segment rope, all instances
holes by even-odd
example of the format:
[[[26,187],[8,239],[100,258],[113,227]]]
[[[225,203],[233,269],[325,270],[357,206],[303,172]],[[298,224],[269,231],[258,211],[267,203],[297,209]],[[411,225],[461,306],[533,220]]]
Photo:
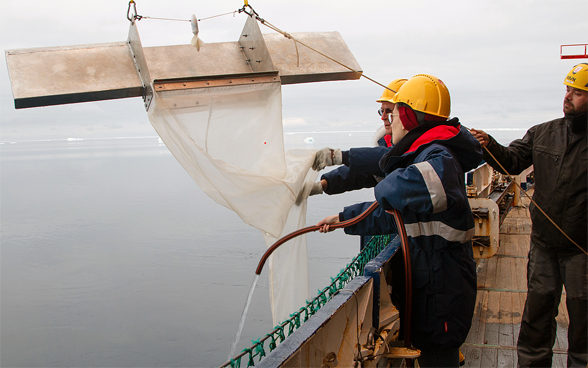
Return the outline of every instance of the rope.
[[[342,63],[335,59],[325,54],[302,42],[298,40],[288,33],[280,29],[264,19],[260,17],[250,5],[246,4],[239,12],[243,12],[256,19],[263,25],[271,29],[289,39],[292,39],[295,43],[298,43],[304,46],[328,59],[345,68],[353,72],[386,89],[396,93],[396,91],[384,85],[369,77],[363,73],[354,69],[347,65]],[[251,13],[246,11],[245,7],[251,8]],[[298,53],[298,49],[296,48],[296,49]]]
[[[281,34],[287,38],[292,39],[295,43],[298,43],[304,46],[326,58],[347,69],[355,73],[384,88],[396,93],[396,91],[384,85],[369,77],[363,73],[354,69],[347,65],[342,63],[335,59],[294,38],[293,36],[281,30],[265,20],[261,18],[256,17],[258,21],[262,24],[271,29]]]
[[[146,19],[157,20],[175,21],[186,22],[191,22],[190,20],[184,19],[164,18],[138,15],[136,7],[136,4],[134,0],[130,0],[129,3],[127,13],[127,19],[132,22],[136,20]],[[248,6],[247,1],[245,1],[245,5],[243,9],[236,10],[232,12],[229,12],[217,15],[196,19],[199,21],[210,19],[226,15],[233,14],[233,17],[237,13],[241,13],[246,6]],[[133,8],[134,14],[131,13],[131,7]]]
[[[514,178],[495,157],[485,145],[484,148],[485,150],[492,158],[515,184],[519,189],[536,207],[567,239],[585,254],[588,255],[587,251],[580,247],[581,246],[577,243],[566,234],[545,212],[527,193],[514,179]]]
[[[568,240],[585,254],[588,255],[588,252],[581,248],[579,244],[578,244],[565,233],[545,212],[528,194],[517,182],[513,176],[509,173],[490,151],[487,146],[483,146],[483,148],[498,165],[509,178],[517,187],[540,211],[550,222],[552,224],[556,227],[556,229],[560,231]],[[462,124],[463,127],[469,131],[471,129],[466,127]]]

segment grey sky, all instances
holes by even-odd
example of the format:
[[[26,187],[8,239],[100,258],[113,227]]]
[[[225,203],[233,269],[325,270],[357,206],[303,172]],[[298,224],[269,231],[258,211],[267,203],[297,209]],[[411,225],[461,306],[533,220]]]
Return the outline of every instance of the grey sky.
[[[584,0],[549,1],[545,0],[489,1],[455,0],[451,1],[419,0],[406,1],[382,0],[357,2],[328,0],[308,1],[250,0],[250,4],[266,20],[288,32],[339,31],[367,76],[385,84],[396,78],[428,73],[440,77],[449,88],[452,99],[452,116],[458,116],[467,127],[491,129],[526,129],[535,124],[561,116],[565,75],[576,63],[587,60],[560,60],[560,44],[588,43],[588,2]],[[126,40],[128,31],[127,0],[87,1],[61,0],[33,0],[24,2],[11,0],[0,2],[0,45],[3,50],[12,49],[114,42]],[[115,137],[155,135],[139,98],[19,110],[14,109],[5,58],[0,75],[0,141],[79,137]],[[317,83],[283,86],[283,115],[285,131],[375,130],[380,124],[376,111],[382,88],[363,78],[359,81]],[[136,0],[138,13],[144,16],[189,19],[192,13],[201,18],[233,11],[243,6],[243,1]],[[143,46],[190,43],[190,23],[146,19],[138,22]],[[236,41],[245,21],[245,15],[238,14],[200,21],[200,36],[206,42]],[[262,26],[263,33],[273,32]]]

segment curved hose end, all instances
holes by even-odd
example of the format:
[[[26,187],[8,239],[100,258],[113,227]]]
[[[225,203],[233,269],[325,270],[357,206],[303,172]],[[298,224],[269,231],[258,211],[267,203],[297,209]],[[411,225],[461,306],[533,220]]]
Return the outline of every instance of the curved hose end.
[[[310,232],[319,230],[322,226],[315,225],[313,226],[309,226],[293,232],[281,238],[277,241],[270,247],[267,250],[263,255],[261,259],[255,272],[256,275],[260,275],[262,271],[264,265],[267,259],[279,246],[291,239],[303,234]],[[342,228],[353,225],[362,220],[374,211],[378,206],[378,202],[374,201],[370,207],[361,214],[349,220],[332,225],[332,229]]]

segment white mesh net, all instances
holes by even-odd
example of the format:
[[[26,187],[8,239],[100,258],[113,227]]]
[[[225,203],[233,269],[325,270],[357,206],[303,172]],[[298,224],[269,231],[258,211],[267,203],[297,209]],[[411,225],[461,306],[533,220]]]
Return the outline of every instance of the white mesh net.
[[[305,226],[306,200],[318,173],[310,169],[314,156],[315,150],[293,150],[286,152],[284,148],[281,112],[281,86],[279,82],[156,92],[149,110],[149,118],[154,128],[173,155],[207,195],[220,204],[235,211],[244,222],[262,231],[267,245],[272,245],[278,238]],[[301,236],[281,246],[272,256],[269,263],[270,295],[274,325],[282,321],[304,304],[309,295],[308,282],[306,239]]]

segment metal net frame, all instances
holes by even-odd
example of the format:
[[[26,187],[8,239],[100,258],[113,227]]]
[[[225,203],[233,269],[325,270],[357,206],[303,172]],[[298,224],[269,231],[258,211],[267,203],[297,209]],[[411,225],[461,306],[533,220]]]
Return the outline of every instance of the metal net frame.
[[[319,289],[316,297],[306,303],[307,304],[296,312],[290,315],[290,318],[279,324],[269,333],[262,338],[252,341],[252,345],[248,348],[243,349],[241,353],[220,367],[241,368],[243,357],[247,360],[246,367],[251,367],[255,366],[255,358],[259,362],[266,354],[265,342],[269,340],[268,347],[270,352],[276,349],[277,345],[282,342],[319,310],[340,290],[344,288],[353,278],[362,274],[367,263],[373,259],[389,244],[392,239],[391,235],[373,236],[355,258],[344,268],[340,271],[336,277],[331,278],[331,284],[321,290]]]

